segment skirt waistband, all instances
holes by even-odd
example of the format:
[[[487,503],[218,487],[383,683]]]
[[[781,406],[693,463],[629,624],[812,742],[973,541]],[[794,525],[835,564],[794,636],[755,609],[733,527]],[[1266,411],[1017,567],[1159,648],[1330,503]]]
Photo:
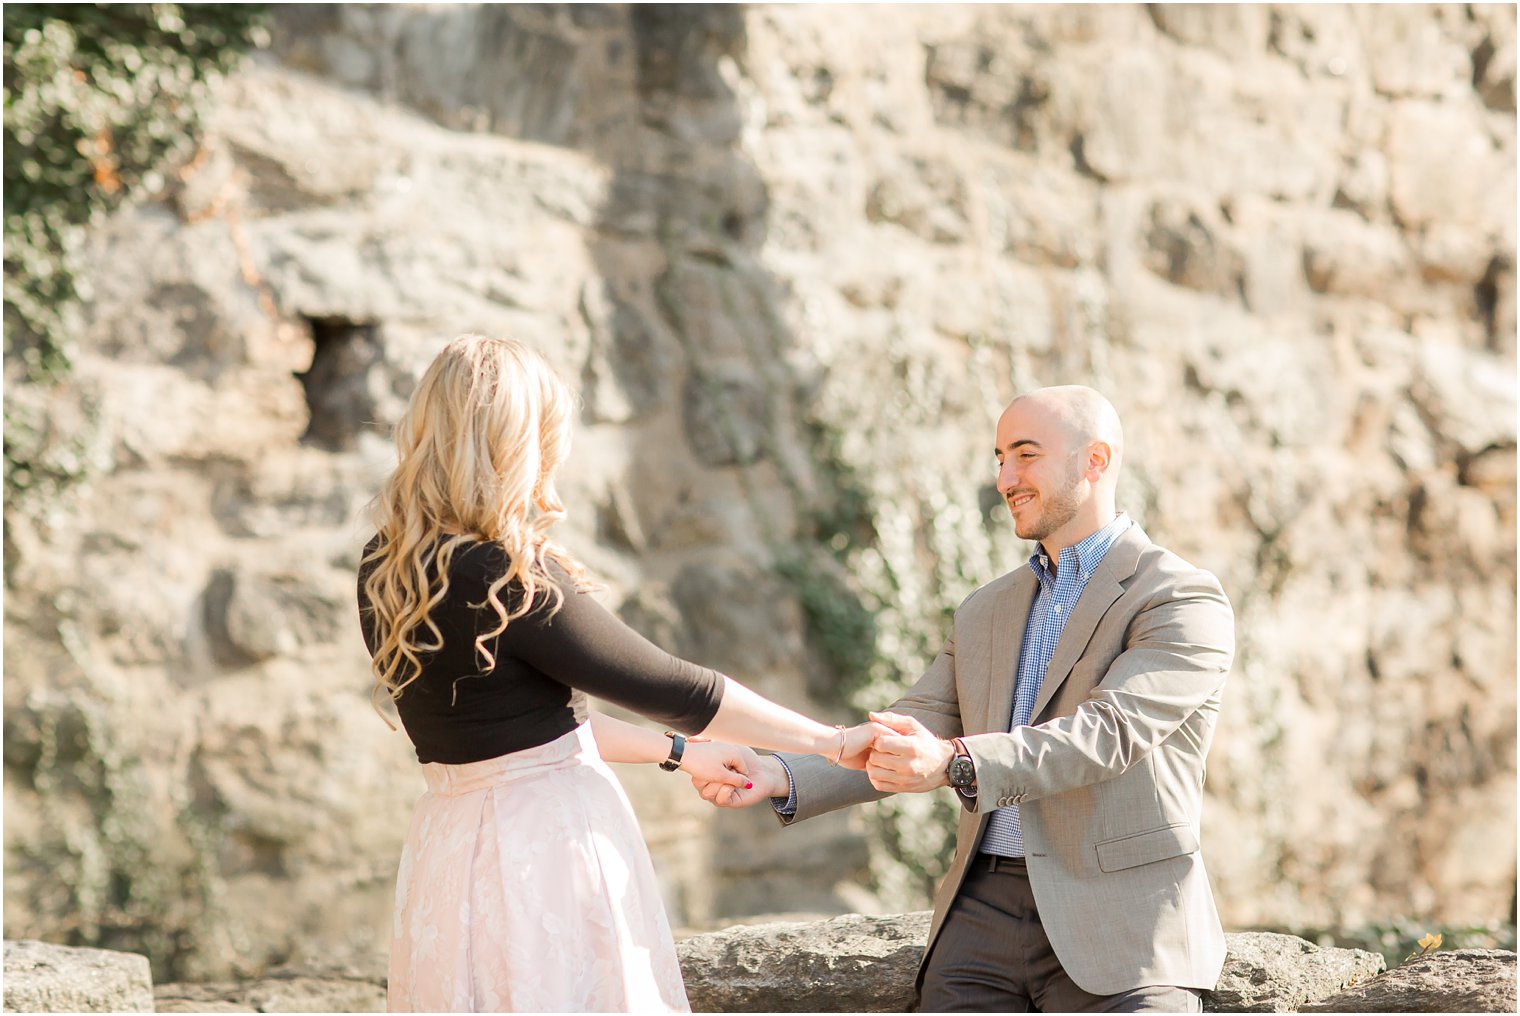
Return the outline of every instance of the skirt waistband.
[[[464,764],[424,763],[422,767],[428,790],[435,795],[451,797],[469,794],[497,785],[541,774],[548,771],[582,765],[591,759],[599,757],[589,723],[583,723],[573,730],[545,744],[493,758]]]

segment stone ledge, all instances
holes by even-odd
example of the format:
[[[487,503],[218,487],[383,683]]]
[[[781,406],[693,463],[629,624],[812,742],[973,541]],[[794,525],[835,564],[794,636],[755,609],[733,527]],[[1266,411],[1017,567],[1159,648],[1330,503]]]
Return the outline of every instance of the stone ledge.
[[[929,928],[928,911],[888,916],[846,915],[825,920],[737,926],[684,939],[677,946],[693,1010],[700,1012],[900,1012],[912,1010],[914,975]],[[1433,954],[1384,973],[1382,956],[1358,950],[1322,948],[1292,936],[1251,932],[1226,935],[1229,952],[1218,986],[1204,998],[1206,1012],[1514,1012],[1516,1007],[1516,953],[1496,950],[1462,950]],[[283,969],[243,982],[151,985],[144,956],[27,941],[6,943],[5,1011],[153,1011],[170,1012],[370,1012],[384,1009],[384,978],[372,973]]]
[[[1342,990],[1346,985],[1372,978],[1383,971],[1386,963],[1381,955],[1356,949],[1324,948],[1294,936],[1259,932],[1226,934],[1227,950],[1226,962],[1214,991],[1206,994],[1204,1010],[1218,1012],[1277,1012],[1296,1011],[1303,1005]]]
[[[693,1010],[716,1012],[907,1012],[914,1006],[914,977],[929,929],[930,912],[878,917],[850,915],[814,922],[740,926],[692,937],[677,944]],[[1337,993],[1349,984],[1373,977],[1385,967],[1381,956],[1358,950],[1321,948],[1294,936],[1252,932],[1227,935],[1229,954],[1217,988],[1206,997],[1205,1009],[1217,1012],[1284,1012]]]
[[[1517,1006],[1516,952],[1472,949],[1437,952],[1403,964],[1382,975],[1304,1007],[1305,1012],[1516,1012]]]
[[[64,946],[33,940],[6,940],[4,944],[4,1012],[154,1012],[154,1003],[149,962],[144,955],[100,949]]]
[[[695,935],[676,944],[692,1009],[701,1012],[907,1012],[914,1003],[914,977],[928,935],[930,911],[880,917],[849,915],[818,921],[734,926],[721,931]]]
[[[161,1012],[259,1012],[272,1013],[327,1012],[337,1013],[382,1012],[386,1010],[386,988],[383,978],[369,978],[290,970],[273,972],[257,979],[238,982],[164,984],[155,989],[156,1011]]]

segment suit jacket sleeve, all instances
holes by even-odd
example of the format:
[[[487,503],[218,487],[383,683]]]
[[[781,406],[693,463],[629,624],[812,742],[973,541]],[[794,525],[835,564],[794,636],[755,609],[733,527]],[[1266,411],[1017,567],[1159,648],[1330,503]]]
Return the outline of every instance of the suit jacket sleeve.
[[[880,799],[889,795],[875,789],[864,772],[834,767],[818,756],[781,754],[792,774],[797,797],[797,810],[792,816],[778,815],[784,825],[851,805]],[[913,716],[941,738],[957,737],[962,733],[962,721],[956,689],[955,653],[955,635],[954,629],[933,663],[920,679],[887,710]]]
[[[978,796],[962,800],[971,811],[1006,798],[1023,802],[1117,777],[1176,732],[1198,710],[1218,700],[1234,651],[1233,616],[1228,600],[1212,574],[1196,571],[1179,577],[1158,592],[1130,621],[1123,649],[1075,712],[1037,725],[1016,727],[1011,733],[984,733],[962,738],[976,767]]]

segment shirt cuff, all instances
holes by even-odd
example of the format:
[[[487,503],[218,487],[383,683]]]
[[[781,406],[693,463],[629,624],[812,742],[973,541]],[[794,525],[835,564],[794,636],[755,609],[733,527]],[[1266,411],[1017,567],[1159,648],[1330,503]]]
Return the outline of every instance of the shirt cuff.
[[[788,785],[788,796],[784,799],[775,796],[770,799],[773,807],[778,814],[786,816],[792,816],[796,813],[798,804],[796,794],[795,785],[791,771],[783,759],[778,756],[773,756],[782,766],[787,775]]]

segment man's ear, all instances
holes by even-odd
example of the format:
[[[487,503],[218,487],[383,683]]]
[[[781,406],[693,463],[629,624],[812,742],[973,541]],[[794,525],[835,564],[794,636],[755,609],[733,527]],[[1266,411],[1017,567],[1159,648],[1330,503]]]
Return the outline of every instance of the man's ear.
[[[1087,479],[1092,482],[1096,482],[1106,474],[1112,463],[1112,448],[1107,442],[1095,441],[1089,444],[1085,452],[1084,473]]]

